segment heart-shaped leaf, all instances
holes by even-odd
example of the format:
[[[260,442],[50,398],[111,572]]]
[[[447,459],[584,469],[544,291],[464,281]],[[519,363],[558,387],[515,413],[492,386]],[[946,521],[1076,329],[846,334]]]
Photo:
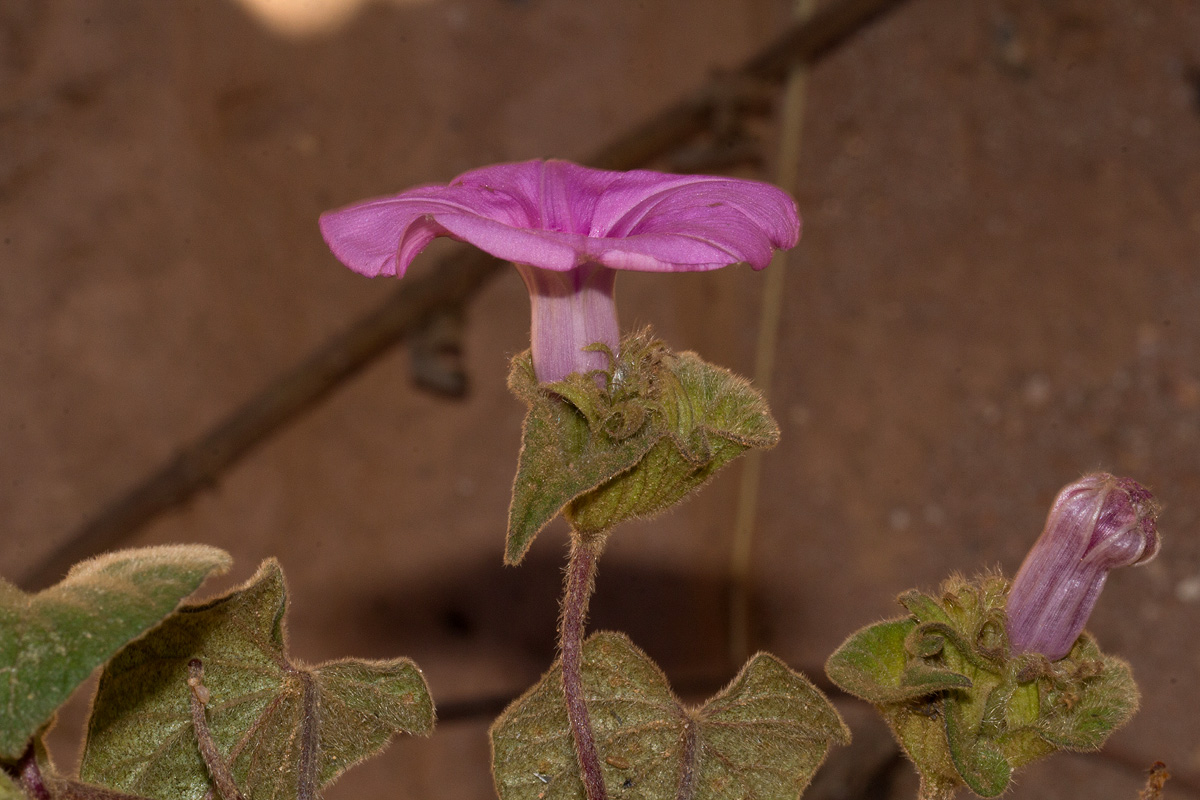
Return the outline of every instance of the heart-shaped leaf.
[[[285,644],[286,590],[278,563],[268,560],[246,586],[206,604],[183,607],[150,635],[126,648],[103,670],[91,718],[80,775],[84,780],[157,800],[201,800],[213,788],[199,751],[189,708],[188,662],[196,658],[204,666],[208,726],[218,750],[247,799],[311,797],[350,766],[382,749],[399,732],[427,734],[433,726],[433,706],[420,670],[407,658],[387,661],[335,661],[311,668],[288,660]]]
[[[591,636],[583,646],[583,687],[610,798],[677,798],[681,800],[752,797],[764,800],[796,800],[822,761],[831,742],[846,743],[850,735],[832,705],[811,683],[769,654],[755,655],[729,686],[698,709],[686,707],[675,697],[660,669],[622,634],[603,632]],[[583,800],[585,796],[565,709],[560,667],[557,662],[540,682],[508,709],[492,728],[493,774],[501,800]]]
[[[170,545],[109,553],[75,565],[61,583],[32,595],[0,579],[0,669],[8,675],[0,684],[0,759],[13,760],[20,757],[32,736],[93,670],[113,655],[119,648],[161,621],[211,573],[227,570],[231,558],[218,548],[196,545]]]

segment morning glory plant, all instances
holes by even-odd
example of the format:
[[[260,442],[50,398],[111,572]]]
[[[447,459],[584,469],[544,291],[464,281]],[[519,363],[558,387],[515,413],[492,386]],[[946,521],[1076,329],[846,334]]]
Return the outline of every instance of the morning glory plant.
[[[691,353],[675,354],[646,330],[620,338],[614,296],[616,270],[663,272],[704,271],[740,263],[763,269],[776,249],[792,247],[800,236],[800,221],[794,200],[768,183],[719,177],[596,170],[555,159],[473,169],[444,185],[424,186],[323,214],[320,229],[334,254],[361,274],[402,276],[418,252],[437,236],[457,238],[514,263],[529,290],[532,314],[530,351],[513,359],[509,387],[529,407],[510,511],[506,561],[519,563],[540,529],[561,512],[573,534],[559,627],[560,663],[493,726],[493,764],[498,792],[507,800],[548,792],[604,800],[615,789],[658,787],[651,796],[691,797],[697,790],[690,779],[735,751],[748,766],[763,761],[745,737],[723,738],[709,725],[708,748],[679,745],[664,771],[643,733],[604,729],[598,709],[621,703],[617,687],[594,676],[608,672],[640,674],[636,690],[661,698],[656,710],[660,724],[682,743],[703,735],[702,715],[692,724],[654,665],[624,637],[609,635],[584,641],[584,624],[599,557],[610,530],[623,520],[658,513],[689,494],[741,451],[775,444],[779,432],[761,396],[743,380]],[[831,741],[845,738],[845,729],[834,710],[809,682],[769,656],[759,655],[742,672],[746,682],[766,682],[768,718],[793,718],[797,703],[810,710],[786,753],[817,765]],[[744,769],[741,782],[779,782],[778,766],[767,762]],[[782,785],[801,790],[816,767],[799,769],[784,768]],[[557,747],[526,747],[531,736],[543,743],[552,735]]]
[[[320,228],[334,255],[362,275],[401,277],[422,249],[439,235],[461,240],[514,263],[531,295],[531,349],[512,358],[507,385],[527,409],[509,513],[503,559],[517,565],[552,518],[565,518],[571,538],[559,624],[559,658],[540,680],[507,708],[490,730],[494,784],[501,800],[703,800],[738,797],[797,800],[834,743],[848,743],[849,732],[831,702],[806,678],[769,653],[755,654],[724,689],[699,706],[682,703],[651,658],[620,632],[585,633],[587,611],[604,545],[620,522],[659,513],[688,496],[743,451],[774,446],[780,433],[762,396],[748,382],[690,352],[675,352],[647,329],[620,334],[614,295],[617,271],[702,271],[742,263],[761,270],[776,250],[796,244],[801,222],[791,197],[764,183],[720,177],[604,171],[555,160],[496,165],[467,172],[445,185],[427,185],[323,214]],[[0,800],[314,800],[347,769],[403,734],[428,735],[434,727],[434,703],[419,667],[406,658],[300,663],[287,651],[287,586],[279,563],[269,558],[247,583],[204,601],[186,597],[211,576],[229,569],[230,555],[203,545],[174,545],[108,553],[75,566],[58,585],[32,595],[0,582]],[[858,630],[825,665],[834,684],[876,706],[921,774],[920,800],[948,800],[963,786],[986,798],[1004,792],[1015,769],[1056,750],[1094,750],[1138,708],[1130,665],[1103,652],[1084,627],[1111,569],[1149,561],[1158,553],[1157,506],[1149,491],[1133,480],[1098,472],[1065,487],[1055,501],[1040,535],[1012,583],[997,573],[949,579],[933,594],[910,590],[898,598],[908,614]],[[58,770],[43,740],[59,706],[97,668],[101,670],[77,775]]]
[[[1158,553],[1157,506],[1150,492],[1134,480],[1097,472],[1066,486],[1054,501],[1043,531],[1012,582],[995,573],[969,580],[954,575],[933,596],[912,590],[897,598],[909,615],[866,627],[851,636],[827,662],[827,674],[840,687],[876,706],[921,774],[920,800],[947,800],[963,785],[985,798],[1004,792],[1015,768],[1059,750],[1094,751],[1136,712],[1140,697],[1128,663],[1103,653],[1092,636],[1083,630],[1111,568],[1146,563]]]

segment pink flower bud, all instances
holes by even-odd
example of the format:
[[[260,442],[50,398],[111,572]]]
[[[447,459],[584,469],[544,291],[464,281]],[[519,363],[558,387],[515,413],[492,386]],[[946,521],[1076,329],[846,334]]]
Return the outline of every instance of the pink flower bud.
[[[1007,628],[1013,652],[1039,652],[1054,661],[1067,655],[1085,626],[1106,579],[1109,569],[1148,562],[1158,553],[1160,539],[1156,527],[1157,505],[1149,491],[1133,480],[1099,472],[1084,477],[1061,490],[1050,511],[1043,532],[1026,557],[1014,581],[1007,602]]]

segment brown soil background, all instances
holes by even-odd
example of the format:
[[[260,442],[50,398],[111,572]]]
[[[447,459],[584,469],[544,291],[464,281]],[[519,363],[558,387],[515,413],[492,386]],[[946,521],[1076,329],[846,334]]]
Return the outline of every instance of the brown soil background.
[[[1200,797],[1200,5],[1190,0],[910,1],[814,69],[810,85],[798,198],[807,229],[790,265],[772,401],[784,439],[766,458],[755,554],[756,642],[812,674],[851,630],[899,611],[892,598],[909,586],[932,588],[951,571],[1016,570],[1059,486],[1102,467],[1146,482],[1162,500],[1163,554],[1149,566],[1113,573],[1090,627],[1107,649],[1131,661],[1144,693],[1142,710],[1100,756],[1058,756],[1021,773],[1012,797],[1133,799],[1148,765],[1162,758],[1177,776],[1168,797]],[[777,0],[437,0],[369,3],[338,27],[304,36],[283,36],[230,0],[1,0],[0,26],[0,564],[17,581],[72,530],[394,288],[350,274],[326,251],[315,225],[319,211],[498,161],[544,156],[579,158],[767,43],[789,18]],[[472,392],[458,403],[413,388],[403,347],[388,355],[223,476],[204,495],[141,531],[130,544],[202,541],[230,550],[237,564],[222,586],[247,578],[268,555],[279,555],[292,587],[291,647],[298,658],[413,656],[423,668],[439,703],[520,693],[549,665],[564,530],[543,533],[525,566],[501,567],[503,529],[523,410],[503,389],[508,358],[527,346],[528,304],[515,270],[488,286],[469,309],[465,347]],[[601,566],[592,627],[624,628],[681,684],[727,679],[725,598],[738,467],[672,513],[617,533]],[[667,342],[747,374],[752,370],[762,275],[732,269],[693,276],[623,275],[618,291],[625,326],[652,323]],[[404,740],[342,779],[327,797],[490,798],[486,720],[446,722],[429,740]],[[84,700],[67,711],[53,743],[69,763]],[[849,703],[855,730],[867,741],[879,731]],[[774,153],[775,126],[761,125],[764,153]],[[906,772],[892,793],[912,796]]]

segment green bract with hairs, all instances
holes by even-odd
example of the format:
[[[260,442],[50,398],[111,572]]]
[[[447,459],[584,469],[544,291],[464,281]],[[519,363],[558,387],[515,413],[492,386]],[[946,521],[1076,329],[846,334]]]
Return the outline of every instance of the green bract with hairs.
[[[851,636],[829,659],[825,670],[836,685],[876,706],[921,774],[921,800],[945,800],[963,785],[983,797],[996,797],[1008,787],[1014,769],[1057,750],[1096,751],[1112,731],[1126,722],[1137,709],[1139,695],[1127,663],[1102,653],[1090,635],[1081,635],[1065,658],[1052,662],[1041,654],[1013,654],[1005,628],[1005,605],[1010,584],[998,575],[987,575],[970,581],[956,576],[944,583],[937,597],[910,590],[898,599],[910,615],[865,627]]]
[[[529,406],[510,510],[506,561],[518,564],[541,529],[561,511],[576,532],[585,537],[600,537],[619,522],[662,512],[708,480],[716,471],[747,449],[772,447],[780,434],[762,396],[745,380],[724,369],[709,364],[690,352],[675,354],[645,331],[624,338],[619,357],[600,347],[608,355],[609,369],[592,373],[574,373],[558,383],[538,384],[528,351],[514,358],[509,378],[510,389]]]

